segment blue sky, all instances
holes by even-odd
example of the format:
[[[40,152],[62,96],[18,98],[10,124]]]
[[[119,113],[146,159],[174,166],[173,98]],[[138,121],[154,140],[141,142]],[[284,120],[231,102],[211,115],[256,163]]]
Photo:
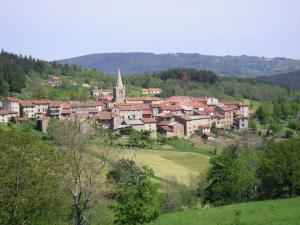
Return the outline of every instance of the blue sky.
[[[213,55],[250,55],[272,57],[287,57],[300,59],[300,0],[294,0],[144,0],[0,0],[0,48],[16,53],[31,55],[43,59],[51,60],[72,57],[86,54],[108,52],[139,52],[172,53],[178,52],[197,53]]]

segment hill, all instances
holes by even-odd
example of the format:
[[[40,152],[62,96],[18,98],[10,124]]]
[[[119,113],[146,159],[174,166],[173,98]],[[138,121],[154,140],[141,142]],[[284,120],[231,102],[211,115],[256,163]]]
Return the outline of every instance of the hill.
[[[300,70],[295,70],[297,71],[292,71],[287,73],[275,74],[276,75],[258,77],[257,79],[261,81],[262,81],[273,84],[288,88],[292,90],[299,90],[300,88]]]
[[[130,74],[148,72],[155,72],[172,68],[177,67],[211,70],[221,75],[236,76],[243,77],[247,76],[251,77],[269,75],[277,73],[282,73],[294,70],[300,69],[300,60],[296,60],[284,58],[273,58],[271,59],[262,57],[242,56],[215,56],[187,53],[165,54],[141,53],[102,53],[100,54],[93,54],[57,61],[60,63],[81,65],[88,68],[93,69],[109,74],[115,74],[115,69],[118,65],[124,74]]]
[[[216,225],[242,224],[245,225],[267,225],[271,224],[282,225],[295,225],[299,224],[300,218],[300,198],[298,198],[275,200],[262,201],[238,204],[212,208],[206,210],[202,209],[197,209],[180,212],[166,214],[162,215],[156,224],[163,225]]]

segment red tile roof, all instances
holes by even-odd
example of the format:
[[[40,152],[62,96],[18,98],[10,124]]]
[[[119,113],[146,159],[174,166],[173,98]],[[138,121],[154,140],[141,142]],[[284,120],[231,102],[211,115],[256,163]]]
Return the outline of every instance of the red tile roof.
[[[7,98],[3,98],[5,99],[12,102],[19,102],[19,99],[16,97],[5,97]]]
[[[47,100],[33,100],[33,103],[36,105],[48,105],[49,103],[49,101]]]
[[[156,123],[156,120],[153,118],[142,118],[142,121],[145,123]]]
[[[5,110],[0,110],[0,115],[8,115],[9,113],[9,111]]]
[[[98,121],[104,120],[108,120],[112,119],[112,113],[107,111],[101,111],[103,112],[99,112],[97,115],[88,117],[91,119],[100,120]]]
[[[161,104],[160,107],[161,110],[166,111],[178,111],[182,110],[182,107],[179,105],[175,105]]]
[[[173,132],[173,129],[171,127],[167,126],[161,126],[159,127],[167,132]]]
[[[143,96],[141,97],[129,97],[125,99],[128,101],[158,101],[162,100],[162,99],[158,97]]]
[[[24,107],[33,107],[34,105],[32,100],[21,100],[20,103],[21,106]]]
[[[14,117],[13,120],[16,121],[24,122],[29,120],[29,118],[25,117]]]
[[[150,106],[145,104],[133,104],[131,105],[116,105],[116,109],[117,108],[123,111],[137,111],[150,109]]]
[[[200,97],[198,98],[193,98],[193,101],[200,102],[207,102],[209,98],[205,97]]]
[[[166,118],[172,118],[176,116],[174,113],[170,112],[171,113],[162,113],[158,115],[159,117]]]
[[[145,110],[141,113],[144,115],[152,115],[152,112],[149,110]]]
[[[49,106],[50,107],[60,107],[61,103],[60,101],[50,101]]]

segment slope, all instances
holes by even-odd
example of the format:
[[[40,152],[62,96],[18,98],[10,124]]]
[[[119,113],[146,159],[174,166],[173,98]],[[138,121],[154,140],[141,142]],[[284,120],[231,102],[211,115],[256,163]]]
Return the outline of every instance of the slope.
[[[165,225],[227,225],[232,224],[255,225],[271,225],[269,224],[278,225],[295,225],[299,224],[300,218],[300,197],[296,197],[298,198],[275,200],[261,201],[256,202],[244,203],[226,206],[207,209],[197,209],[180,212],[171,213],[162,215],[158,221],[154,224]]]
[[[300,69],[300,60],[296,60],[284,58],[273,58],[271,59],[262,57],[242,56],[217,56],[203,55],[192,53],[160,54],[146,53],[137,53],[134,52],[130,53],[106,53],[86,55],[68,59],[60,60],[58,61],[59,63],[74,64],[97,70],[109,74],[114,74],[116,66],[119,66],[124,74],[142,73],[146,71],[151,72],[155,72],[176,67],[186,67],[190,68],[211,70],[221,75],[240,76],[259,76],[275,74]]]

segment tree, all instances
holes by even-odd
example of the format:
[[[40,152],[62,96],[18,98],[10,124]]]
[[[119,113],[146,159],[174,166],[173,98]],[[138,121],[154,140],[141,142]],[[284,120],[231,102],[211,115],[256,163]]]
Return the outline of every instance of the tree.
[[[260,198],[277,198],[287,196],[291,197],[300,194],[300,146],[299,139],[289,139],[288,141],[284,141],[277,143],[273,143],[266,152],[265,156],[264,156],[260,167],[258,171],[258,177],[262,180],[262,184],[260,188]]]
[[[229,149],[225,149],[222,154],[215,157],[211,159],[212,168],[208,171],[208,175],[207,177],[209,184],[205,191],[205,202],[211,203],[215,205],[221,205],[233,203],[240,201],[242,196],[240,188],[238,185],[238,177],[239,163],[237,159],[237,153],[236,155],[237,146],[231,146]]]
[[[69,192],[73,200],[73,208],[75,211],[75,219],[76,225],[86,225],[88,221],[87,217],[88,213],[91,208],[91,202],[95,198],[96,192],[100,187],[99,180],[97,177],[106,165],[106,163],[110,156],[112,149],[102,146],[100,149],[99,157],[98,159],[90,155],[91,144],[90,144],[94,134],[94,130],[89,125],[82,122],[76,117],[73,121],[59,121],[54,119],[49,123],[48,130],[48,134],[53,141],[69,155],[65,162],[66,166],[65,179]]]
[[[38,137],[29,132],[23,132],[14,128],[8,131],[0,130],[0,224],[5,225],[40,224],[67,224],[68,220],[69,212],[67,208],[71,201],[66,194],[64,186],[61,182],[62,178],[62,172],[64,167],[63,162],[64,154],[53,147],[53,145],[41,142]]]
[[[117,162],[109,172],[107,175],[107,179],[112,183],[116,184],[116,203],[112,207],[115,213],[115,224],[124,225],[140,225],[151,222],[157,219],[159,215],[159,196],[157,191],[157,187],[151,182],[150,178],[154,176],[154,172],[146,167],[141,168],[137,166],[133,160],[124,159]]]
[[[256,112],[256,116],[261,123],[264,124],[268,122],[271,116],[271,110],[272,112],[270,105],[266,104],[261,104],[263,105],[260,105]]]

